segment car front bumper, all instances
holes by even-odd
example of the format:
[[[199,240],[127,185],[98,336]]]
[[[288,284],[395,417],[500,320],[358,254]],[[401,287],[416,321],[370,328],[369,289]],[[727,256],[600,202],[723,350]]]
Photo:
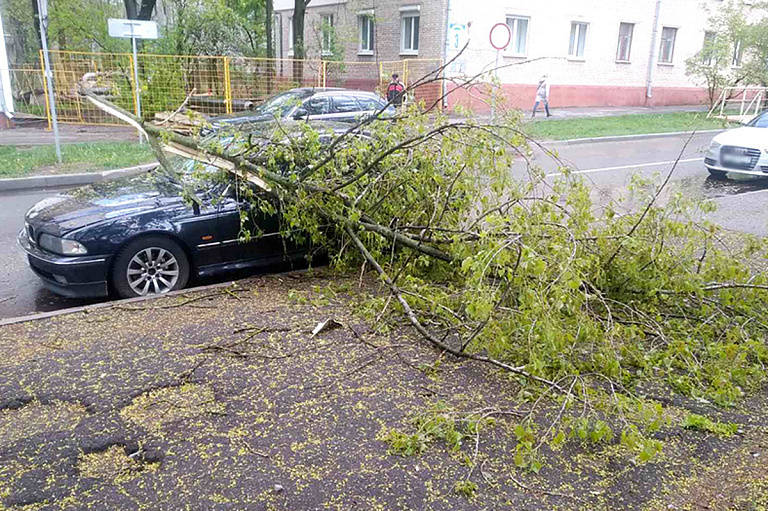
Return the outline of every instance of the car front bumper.
[[[722,165],[720,157],[720,148],[714,150],[710,148],[706,154],[704,162],[707,169],[730,173],[764,177],[768,177],[768,152],[762,150],[758,159],[755,164],[751,169],[736,168]]]
[[[101,297],[108,296],[108,273],[110,256],[62,256],[42,250],[30,242],[27,232],[24,228],[17,237],[18,244],[25,253],[31,270],[41,279],[45,287],[57,294],[68,297]]]

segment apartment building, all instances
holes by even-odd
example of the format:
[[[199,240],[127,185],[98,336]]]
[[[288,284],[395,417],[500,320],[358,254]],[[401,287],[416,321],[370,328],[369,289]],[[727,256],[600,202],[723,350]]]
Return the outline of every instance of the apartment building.
[[[708,30],[708,20],[723,4],[723,0],[544,0],[536,3],[525,0],[312,0],[307,9],[305,37],[309,55],[353,62],[372,62],[408,59],[455,59],[447,73],[456,76],[474,76],[499,66],[497,74],[509,106],[530,108],[539,78],[547,74],[551,87],[551,106],[585,106],[674,105],[703,103],[707,99],[704,89],[687,75],[685,61],[700,50],[706,37],[713,36]],[[292,0],[275,0],[276,26],[281,36],[278,49],[285,58],[290,56]],[[449,96],[449,108],[459,105],[470,106],[481,111],[488,108],[487,87],[469,91],[458,90]],[[504,51],[495,50],[488,36],[496,24],[507,25],[510,42]],[[733,64],[739,65],[739,56],[735,54]],[[500,32],[505,40],[505,29],[501,26]],[[481,77],[488,81],[491,72]]]

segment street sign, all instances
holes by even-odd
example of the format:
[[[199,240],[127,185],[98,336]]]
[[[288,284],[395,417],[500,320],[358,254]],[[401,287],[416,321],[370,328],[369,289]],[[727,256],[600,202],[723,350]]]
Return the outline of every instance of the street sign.
[[[158,39],[158,32],[157,23],[153,21],[148,21],[124,19],[114,19],[110,18],[108,21],[108,32],[110,36],[118,38]]]
[[[450,50],[457,51],[461,50],[466,43],[467,28],[466,24],[454,23],[449,24],[449,40]]]
[[[505,23],[498,23],[492,27],[489,35],[490,43],[496,50],[500,51],[505,50],[511,41],[512,33],[510,27]]]
[[[499,54],[509,46],[512,36],[512,31],[508,24],[504,23],[496,23],[491,29],[489,36],[490,43],[496,50],[496,59],[493,71],[495,81],[498,80]],[[491,121],[492,123],[495,117],[496,101],[496,86],[495,82],[492,89],[491,108]]]

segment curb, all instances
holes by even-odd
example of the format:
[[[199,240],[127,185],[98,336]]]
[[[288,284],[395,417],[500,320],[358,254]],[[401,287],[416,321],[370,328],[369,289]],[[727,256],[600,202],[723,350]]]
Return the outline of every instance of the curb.
[[[42,320],[64,315],[80,313],[87,313],[94,310],[139,302],[145,302],[170,297],[210,290],[231,287],[236,284],[235,280],[226,282],[191,288],[182,289],[159,295],[155,295],[117,300],[108,300],[104,302],[40,313],[36,313],[27,315],[3,319],[0,319],[0,327],[21,323]]]
[[[85,185],[137,175],[147,171],[157,166],[157,162],[133,167],[90,173],[67,174],[44,176],[36,176],[17,178],[0,179],[0,192],[15,190],[22,190],[51,187]]]
[[[552,145],[574,145],[595,143],[608,142],[634,141],[661,138],[690,135],[694,134],[712,134],[724,132],[724,129],[706,130],[693,132],[689,131],[649,134],[630,135],[612,136],[576,139],[553,141],[540,141],[541,144]]]
[[[29,315],[0,319],[0,327],[21,323],[42,320],[64,315],[80,313],[87,313],[93,310],[140,302],[146,302],[171,297],[237,286],[241,280],[229,281],[173,291],[164,294],[115,300],[108,300],[104,302],[46,312],[29,314]],[[302,274],[310,271],[306,269],[289,270],[289,271],[252,276],[251,279],[258,279],[266,277],[272,278],[290,274]]]

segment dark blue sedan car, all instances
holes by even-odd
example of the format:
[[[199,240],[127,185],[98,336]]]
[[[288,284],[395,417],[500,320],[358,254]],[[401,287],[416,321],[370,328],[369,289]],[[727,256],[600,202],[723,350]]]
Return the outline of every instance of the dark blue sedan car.
[[[280,218],[278,214],[266,214],[240,197],[238,186],[228,175],[212,167],[202,168],[203,172],[217,173],[218,180],[200,180],[201,164],[175,155],[171,160],[182,179],[194,184],[206,182],[197,189],[198,202],[185,201],[180,183],[158,171],[151,171],[142,175],[76,189],[41,201],[26,213],[24,229],[19,233],[18,242],[26,253],[30,267],[42,280],[45,286],[58,294],[73,297],[107,296],[112,292],[122,297],[132,297],[163,293],[185,287],[191,276],[208,276],[226,271],[273,265],[287,260],[296,261],[306,257],[309,248],[280,235]],[[263,194],[262,200],[273,200],[262,190],[254,187],[254,192]],[[257,234],[245,242],[250,232]]]

